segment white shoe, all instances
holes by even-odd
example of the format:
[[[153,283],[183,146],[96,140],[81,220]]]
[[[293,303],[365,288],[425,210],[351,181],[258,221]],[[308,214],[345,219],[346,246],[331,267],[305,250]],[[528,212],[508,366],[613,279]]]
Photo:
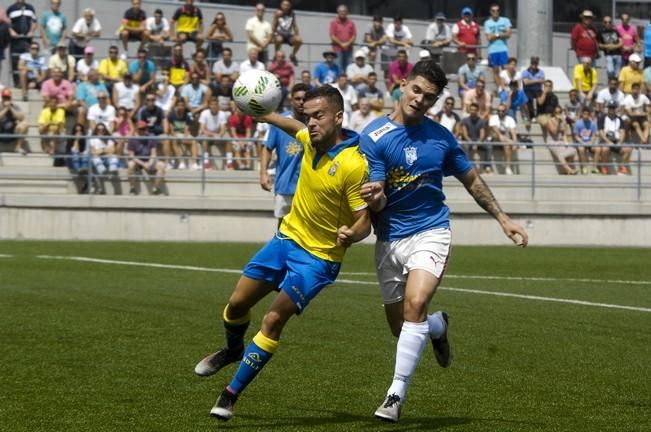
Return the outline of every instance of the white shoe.
[[[512,175],[514,174],[511,168],[511,167],[506,166],[508,167],[505,168],[505,174],[508,175]]]
[[[388,395],[382,404],[375,412],[375,417],[381,420],[391,422],[398,422],[400,416],[402,403],[400,397],[396,394]]]
[[[183,170],[186,169],[186,165],[185,162],[180,162],[178,166],[178,170],[179,169]]]
[[[127,54],[128,53],[124,52],[120,54],[119,58],[124,61],[127,61]]]
[[[193,163],[192,166],[192,170],[198,171],[201,170],[200,164],[199,166],[197,163]]]
[[[172,164],[168,163],[166,165],[166,170],[170,170],[174,169],[174,166]]]

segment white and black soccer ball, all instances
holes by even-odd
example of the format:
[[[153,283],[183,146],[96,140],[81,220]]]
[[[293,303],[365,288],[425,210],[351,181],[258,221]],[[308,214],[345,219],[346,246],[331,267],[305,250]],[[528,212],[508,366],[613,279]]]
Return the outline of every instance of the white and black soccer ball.
[[[247,114],[254,116],[259,116],[264,115],[276,110],[281,100],[282,94],[281,85],[277,77],[268,71],[250,70],[243,74],[238,78],[233,86],[232,92],[234,101],[240,110]]]

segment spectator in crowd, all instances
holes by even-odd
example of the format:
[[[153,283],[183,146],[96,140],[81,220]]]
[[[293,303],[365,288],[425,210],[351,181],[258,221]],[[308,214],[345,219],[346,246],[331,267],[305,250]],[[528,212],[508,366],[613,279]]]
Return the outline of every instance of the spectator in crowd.
[[[54,68],[51,72],[51,78],[44,81],[41,87],[41,93],[46,104],[47,104],[50,99],[55,99],[58,106],[66,111],[71,113],[75,106],[74,99],[75,92],[74,85],[68,80],[64,79],[63,74],[60,68]]]
[[[388,38],[383,25],[383,18],[379,15],[374,15],[372,21],[364,35],[364,41],[368,49],[368,60],[374,69],[378,51],[382,50]]]
[[[163,11],[160,9],[156,9],[153,17],[147,18],[145,23],[144,40],[147,43],[163,44],[170,39],[170,25],[168,20],[163,15]]]
[[[13,135],[13,134],[22,135],[27,134],[28,130],[28,124],[25,118],[25,116],[17,105],[12,103],[12,96],[10,88],[5,88],[1,90],[0,120],[0,135],[6,134]],[[28,152],[25,146],[25,139],[19,137],[9,139],[15,142],[15,146],[14,151],[24,155]],[[3,138],[0,142],[6,141]]]
[[[359,133],[372,121],[377,118],[377,114],[372,110],[368,98],[360,98],[358,102],[358,109],[352,112],[349,123],[349,128]]]
[[[134,81],[140,88],[141,93],[144,93],[149,90],[154,83],[156,78],[156,66],[154,62],[148,58],[147,50],[140,48],[137,53],[137,59],[131,62],[128,66],[128,71],[132,76]]]
[[[504,160],[505,164],[504,171],[505,175],[513,175],[514,171],[512,165],[513,160],[517,154],[517,143],[516,124],[514,118],[508,115],[506,106],[503,104],[498,105],[496,114],[491,115],[488,123],[489,131],[489,138],[495,143],[500,145],[495,148],[501,148],[504,153]]]
[[[201,9],[193,4],[193,0],[184,0],[184,5],[178,8],[175,12],[170,23],[171,33],[171,39],[182,45],[186,42],[191,41],[195,42],[196,49],[200,49],[203,42],[203,17]]]
[[[122,78],[122,80],[118,82],[113,86],[112,93],[112,99],[114,107],[124,107],[131,117],[135,113],[140,106],[141,102],[140,95],[140,89],[138,85],[133,82],[133,76],[129,73],[125,73]]]
[[[613,77],[617,78],[622,65],[622,50],[623,42],[618,33],[613,26],[613,22],[611,17],[607,15],[603,19],[603,27],[598,33],[598,47],[603,50],[606,66],[607,74],[609,79]]]
[[[464,7],[461,12],[461,19],[454,24],[451,30],[453,37],[453,41],[458,47],[458,52],[469,54],[471,53],[477,55],[478,47],[480,44],[480,34],[481,30],[480,26],[473,18],[473,10],[469,7]]]
[[[444,12],[438,12],[435,16],[435,21],[427,26],[425,37],[425,41],[422,42],[422,45],[429,45],[429,50],[432,56],[432,59],[437,62],[441,61],[443,51],[451,46],[453,39],[451,29],[445,22],[446,18]]]
[[[207,85],[201,82],[200,77],[195,71],[191,75],[191,79],[189,83],[181,87],[180,94],[181,98],[185,99],[187,107],[190,112],[191,117],[194,119],[198,119],[199,115],[207,106],[207,102],[210,96],[210,91]]]
[[[253,162],[251,158],[255,149],[255,140],[253,140],[254,124],[253,118],[240,110],[233,101],[231,105],[232,112],[227,122],[230,136],[235,139],[232,144],[233,151],[236,162],[235,168],[241,170],[249,170],[253,169]]]
[[[341,74],[337,79],[336,83],[330,84],[334,87],[338,89],[342,96],[344,104],[344,112],[349,116],[352,114],[353,110],[357,108],[358,101],[357,92],[349,82],[347,74]]]
[[[486,86],[485,79],[479,78],[476,83],[476,87],[465,92],[463,99],[463,112],[470,115],[470,108],[473,103],[479,106],[478,115],[485,120],[488,121],[491,112],[492,102],[492,94],[485,89]]]
[[[596,68],[592,64],[592,59],[585,55],[582,59],[582,63],[575,66],[573,72],[573,81],[574,87],[578,92],[580,98],[587,104],[591,103],[594,97],[598,84],[598,77]]]
[[[170,156],[173,154],[177,161],[177,169],[185,169],[190,166],[194,170],[202,169],[198,163],[199,157],[199,145],[197,141],[192,139],[191,130],[193,123],[191,116],[184,98],[178,98],[175,103],[174,107],[164,119],[164,134],[173,139],[162,141],[163,149],[162,153],[167,163],[166,169],[172,169],[173,167],[170,162]],[[184,153],[183,149],[189,149],[191,160],[187,165],[183,157]]]
[[[94,48],[90,45],[83,49],[84,55],[81,59],[78,60],[75,67],[77,79],[82,82],[86,80],[89,74],[90,70],[99,70],[99,63],[94,57]]]
[[[522,71],[522,82],[524,91],[529,100],[528,103],[528,110],[532,117],[536,117],[537,113],[535,103],[536,99],[540,96],[543,90],[543,84],[545,81],[545,75],[543,70],[539,68],[539,57],[533,55],[530,60],[530,66],[526,69]]]
[[[239,71],[241,75],[250,70],[257,70],[262,71],[266,70],[265,64],[258,59],[260,58],[258,49],[254,47],[248,50],[248,58],[240,64],[240,69]]]
[[[44,49],[54,51],[54,47],[58,45],[60,41],[65,41],[67,37],[67,20],[64,14],[60,10],[61,0],[50,0],[50,10],[44,12],[39,21],[40,29],[40,33]]]
[[[222,57],[218,61],[214,63],[212,70],[215,81],[220,82],[222,75],[228,75],[233,83],[235,82],[239,76],[239,72],[240,66],[238,62],[232,60],[232,50],[228,47],[224,47],[222,51]]]
[[[70,156],[69,163],[69,167],[72,173],[77,174],[81,174],[87,171],[88,167],[88,160],[85,156],[87,145],[86,138],[87,134],[85,125],[77,122],[72,128],[69,135],[73,136],[67,140],[66,153]],[[85,185],[81,190],[80,194],[88,191],[88,185]]]
[[[273,62],[269,65],[269,72],[273,73],[280,81],[282,94],[282,98],[279,104],[279,107],[284,106],[285,100],[290,90],[293,86],[295,81],[295,73],[292,64],[286,61],[286,54],[282,51],[276,51]]]
[[[630,55],[633,54],[635,49],[639,43],[639,39],[636,27],[630,24],[630,16],[627,12],[620,15],[621,23],[615,27],[615,29],[621,38],[622,44],[621,51],[623,64],[627,64]]]
[[[392,93],[395,89],[399,89],[400,84],[402,79],[405,79],[409,74],[413,68],[413,64],[409,62],[407,53],[404,49],[400,49],[395,60],[389,65],[388,74],[388,79],[386,85],[387,91]]]
[[[292,51],[289,57],[294,66],[298,66],[297,54],[302,44],[302,39],[300,36],[296,18],[291,0],[281,0],[279,8],[274,14],[272,22],[272,30],[276,52],[280,50],[282,44],[287,44],[292,47]]]
[[[644,86],[644,78],[641,65],[642,61],[641,57],[636,53],[632,53],[628,59],[628,65],[624,66],[621,70],[618,78],[621,90],[626,94],[631,93],[633,83],[639,83]]]
[[[199,135],[206,138],[203,145],[203,151],[209,153],[211,144],[216,145],[224,143],[225,147],[224,152],[226,160],[226,170],[233,170],[235,167],[233,161],[233,150],[231,140],[225,141],[222,139],[226,133],[228,117],[224,112],[219,110],[219,103],[216,97],[212,97],[209,101],[208,108],[201,112],[199,119]]]
[[[155,97],[155,105],[161,109],[166,114],[170,112],[175,103],[176,88],[170,83],[170,78],[169,71],[163,69],[160,76],[160,81],[156,84],[154,93]]]
[[[619,82],[617,78],[609,78],[607,87],[601,90],[597,93],[596,104],[597,114],[606,115],[605,107],[608,102],[613,101],[620,107],[626,95],[619,89]]]
[[[221,75],[220,81],[210,84],[211,97],[217,98],[220,105],[223,104],[230,106],[230,101],[233,100],[232,93],[233,82],[228,75]]]
[[[116,116],[114,120],[112,129],[115,137],[116,137],[116,154],[119,158],[125,155],[126,143],[125,138],[133,136],[136,132],[135,127],[132,120],[132,116],[125,107],[121,106],[117,110]],[[119,165],[126,165],[121,160]]]
[[[597,32],[593,24],[593,13],[589,10],[585,9],[580,16],[581,22],[574,25],[570,35],[571,49],[575,51],[576,57],[578,62],[581,63],[585,57],[589,58],[592,66],[597,56],[598,52]]]
[[[602,164],[600,168],[602,175],[606,175],[610,174],[609,165],[610,167],[610,156],[611,152],[619,156],[619,165],[618,174],[625,175],[629,175],[630,171],[628,165],[632,151],[632,149],[624,145],[626,135],[624,127],[624,122],[617,114],[618,105],[612,101],[607,104],[607,115],[601,117],[598,121],[597,127],[599,132],[600,142],[602,144],[601,149]]]
[[[341,71],[345,71],[348,65],[352,61],[353,48],[356,38],[356,27],[353,21],[348,18],[348,7],[344,4],[340,4],[337,8],[337,17],[330,22],[329,31],[329,36],[332,43],[332,49],[337,55],[338,64]]]
[[[140,48],[143,48],[143,43],[145,42],[146,22],[147,19],[145,11],[141,7],[141,0],[131,0],[132,7],[126,10],[123,16],[122,24],[119,30],[120,39],[122,40],[125,56],[128,51],[128,41],[140,41]]]
[[[578,93],[575,89],[571,89],[568,93],[568,99],[563,107],[564,112],[569,126],[572,127],[577,118],[580,116],[580,113],[584,105],[583,101],[579,98]]]
[[[99,21],[95,16],[94,10],[90,8],[86,8],[83,12],[83,16],[76,21],[71,30],[72,36],[70,39],[69,48],[69,53],[78,59],[83,57],[85,48],[89,46],[92,39],[101,37],[101,25]]]
[[[513,57],[510,57],[504,69],[500,73],[500,85],[498,88],[498,95],[505,91],[508,91],[509,85],[512,80],[522,81],[522,72],[517,69],[517,59]]]
[[[190,68],[183,56],[183,49],[182,45],[177,43],[173,46],[172,56],[168,61],[165,68],[169,73],[170,78],[170,82],[174,87],[178,88],[180,87],[189,81],[189,74]]]
[[[267,59],[267,48],[271,41],[273,34],[271,24],[264,19],[265,9],[264,3],[260,2],[256,4],[256,15],[246,20],[245,29],[248,38],[247,45],[247,52],[251,52],[251,49],[255,48],[258,55],[258,60],[263,63],[266,63]]]
[[[643,71],[643,75],[644,83],[646,87],[646,91],[648,96],[651,96],[651,66],[646,66]]]
[[[632,92],[625,97],[622,104],[623,119],[625,123],[625,129],[629,135],[629,141],[633,138],[632,132],[634,131],[642,145],[648,143],[649,134],[648,111],[650,102],[646,95],[641,93],[641,83],[634,83],[632,86]]]
[[[24,0],[16,0],[16,2],[7,8],[6,13],[10,21],[9,31],[10,47],[9,52],[13,77],[14,86],[18,88],[19,82],[19,75],[18,64],[19,58],[21,53],[29,52],[30,46],[37,27],[37,18],[35,10],[33,6]]]
[[[99,74],[97,70],[91,69],[88,74],[87,80],[82,82],[77,86],[75,95],[77,110],[77,123],[85,125],[89,108],[98,103],[98,95],[101,93],[108,94],[108,90],[104,84],[104,83],[99,80]]]
[[[643,41],[643,46],[644,64],[645,68],[651,66],[651,9],[649,12],[649,18],[648,16],[649,22],[644,26]]]
[[[57,136],[62,134],[65,124],[65,111],[63,108],[59,107],[55,98],[50,98],[46,103],[39,116],[38,121],[38,131],[41,136],[41,144],[43,152],[52,156],[55,154],[58,140]]]
[[[66,79],[72,82],[75,81],[75,72],[76,62],[73,56],[67,53],[67,44],[62,39],[56,47],[56,52],[49,57],[47,67],[50,71],[57,67],[61,69]]]
[[[98,123],[92,130],[92,136],[89,140],[88,144],[90,156],[90,162],[93,169],[100,177],[107,173],[115,176],[118,174],[119,160],[116,154],[116,149],[115,142],[112,138],[109,129],[102,123]],[[93,193],[102,194],[106,194],[101,182]]]
[[[108,93],[101,91],[97,94],[97,103],[89,107],[87,112],[88,130],[94,130],[98,124],[103,123],[109,131],[112,131],[116,115],[116,110],[109,102]]]
[[[354,54],[354,62],[348,65],[345,72],[354,88],[358,93],[358,94],[366,90],[368,86],[368,75],[373,71],[373,67],[366,63],[366,55],[364,49],[359,49]]]
[[[196,51],[193,56],[194,62],[190,66],[190,73],[197,73],[199,76],[200,82],[206,85],[210,84],[210,69],[208,64],[205,59],[206,55],[205,51],[201,48]]]
[[[382,68],[385,72],[385,82],[389,79],[388,69],[391,62],[395,60],[399,50],[409,51],[414,44],[413,40],[413,36],[408,26],[404,25],[402,16],[396,15],[394,18],[392,23],[388,24],[386,31],[387,42],[383,48],[381,58]]]
[[[208,55],[211,62],[214,62],[221,59],[224,48],[223,44],[226,42],[233,42],[233,34],[226,20],[225,14],[222,12],[217,12],[213,20],[206,33],[205,39],[208,43]]]
[[[308,70],[303,70],[301,73],[300,82],[309,87],[308,88],[308,89],[312,89],[316,88],[313,83],[312,77],[310,71]]]
[[[567,134],[567,125],[564,120],[562,114],[562,108],[556,107],[552,115],[548,121],[545,127],[550,140],[548,143],[548,148],[557,164],[557,168],[560,174],[567,175],[576,175],[577,171],[574,167],[574,160],[577,154],[577,149],[573,146],[569,146]]]
[[[112,89],[113,85],[121,80],[123,75],[128,72],[128,68],[126,62],[122,59],[118,57],[118,47],[112,44],[109,49],[107,58],[102,59],[99,65],[99,69],[100,77],[104,82],[111,95],[112,93]]]
[[[525,122],[526,131],[530,131],[531,125],[531,114],[529,110],[529,100],[525,92],[520,87],[519,81],[514,80],[509,83],[509,92],[503,92],[500,99],[502,104],[506,107],[507,114],[515,120],[517,120],[517,113],[520,112],[522,118]]]
[[[366,89],[358,94],[358,98],[364,98],[368,99],[371,108],[375,111],[376,115],[380,115],[383,111],[384,107],[384,94],[382,90],[377,87],[378,78],[376,72],[369,72],[367,80],[367,85]]]
[[[557,107],[559,107],[559,100],[557,96],[553,91],[553,82],[550,80],[545,80],[541,94],[537,98],[537,115],[536,120],[540,127],[543,137],[543,141],[547,143],[547,131],[546,124],[553,114]],[[573,118],[571,124],[568,117],[567,122],[571,129]]]
[[[489,64],[493,70],[493,74],[496,85],[500,85],[499,78],[499,74],[501,70],[507,63],[509,57],[508,52],[508,41],[512,34],[512,25],[510,19],[505,17],[500,16],[500,6],[494,2],[490,7],[490,18],[485,21],[484,26],[485,35],[488,41],[488,50]]]
[[[314,74],[314,85],[317,87],[327,84],[334,83],[342,71],[337,63],[335,61],[338,55],[333,51],[324,51],[323,55],[325,62],[320,63],[315,67]]]
[[[492,147],[484,143],[488,135],[487,121],[483,118],[479,116],[479,104],[472,102],[468,108],[468,116],[461,120],[460,129],[462,145],[469,158],[474,164],[477,169],[485,174],[492,174],[491,164],[492,154]]]
[[[27,101],[27,95],[28,89],[38,89],[46,78],[47,67],[45,61],[44,56],[40,54],[40,47],[37,41],[33,41],[30,45],[30,51],[20,55],[18,63],[20,83],[23,101]]]
[[[165,169],[165,163],[158,159],[158,141],[145,138],[149,135],[150,129],[145,121],[140,120],[137,124],[137,136],[128,141],[128,171],[130,187],[130,195],[138,195],[136,174],[144,170],[148,175],[155,175],[154,185],[151,190],[152,195],[157,195],[161,194],[162,183],[164,179]]]
[[[573,130],[574,140],[577,144],[578,155],[581,168],[581,174],[588,174],[588,153],[592,153],[593,157],[593,165],[592,174],[600,174],[599,167],[599,162],[601,158],[601,148],[597,145],[598,135],[597,125],[592,118],[592,114],[589,107],[583,107],[581,111],[581,117],[575,122]]]
[[[473,52],[468,52],[466,56],[466,62],[458,70],[458,94],[462,98],[466,91],[470,89],[475,88],[477,80],[481,78],[485,79],[485,74],[484,69],[477,65],[477,54]]]
[[[5,52],[7,47],[10,43],[10,36],[9,27],[10,21],[6,14],[5,10],[2,8],[0,8],[0,74],[2,69],[2,62],[5,58]],[[0,91],[3,89],[0,87]]]
[[[150,136],[159,136],[163,134],[163,124],[164,114],[161,108],[156,105],[156,96],[153,94],[147,94],[145,97],[145,102],[141,108],[137,112],[134,121],[139,122],[144,121],[146,125],[147,131]],[[137,129],[140,129],[139,124]]]
[[[450,96],[445,98],[444,106],[443,110],[439,111],[434,117],[434,121],[438,122],[452,133],[456,137],[461,137],[461,125],[459,116],[454,112],[454,107],[455,99]]]

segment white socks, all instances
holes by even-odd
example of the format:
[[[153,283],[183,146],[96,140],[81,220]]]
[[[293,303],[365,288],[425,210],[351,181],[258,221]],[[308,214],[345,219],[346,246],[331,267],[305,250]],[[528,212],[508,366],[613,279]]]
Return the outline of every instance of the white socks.
[[[427,323],[429,327],[429,333],[432,338],[436,339],[442,336],[446,328],[446,324],[441,311],[438,311],[433,314],[427,316]]]
[[[405,321],[403,324],[400,336],[397,345],[396,361],[393,382],[386,395],[397,394],[403,402],[410,379],[415,370],[429,335],[429,327],[428,321],[416,323]]]

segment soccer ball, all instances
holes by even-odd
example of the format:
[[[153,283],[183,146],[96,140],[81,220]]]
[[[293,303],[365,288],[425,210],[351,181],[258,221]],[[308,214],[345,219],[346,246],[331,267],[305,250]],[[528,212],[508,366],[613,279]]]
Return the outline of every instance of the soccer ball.
[[[245,113],[254,116],[258,116],[265,115],[277,109],[282,97],[281,86],[277,77],[268,71],[250,70],[240,76],[236,81],[232,89],[233,98],[237,106]]]

